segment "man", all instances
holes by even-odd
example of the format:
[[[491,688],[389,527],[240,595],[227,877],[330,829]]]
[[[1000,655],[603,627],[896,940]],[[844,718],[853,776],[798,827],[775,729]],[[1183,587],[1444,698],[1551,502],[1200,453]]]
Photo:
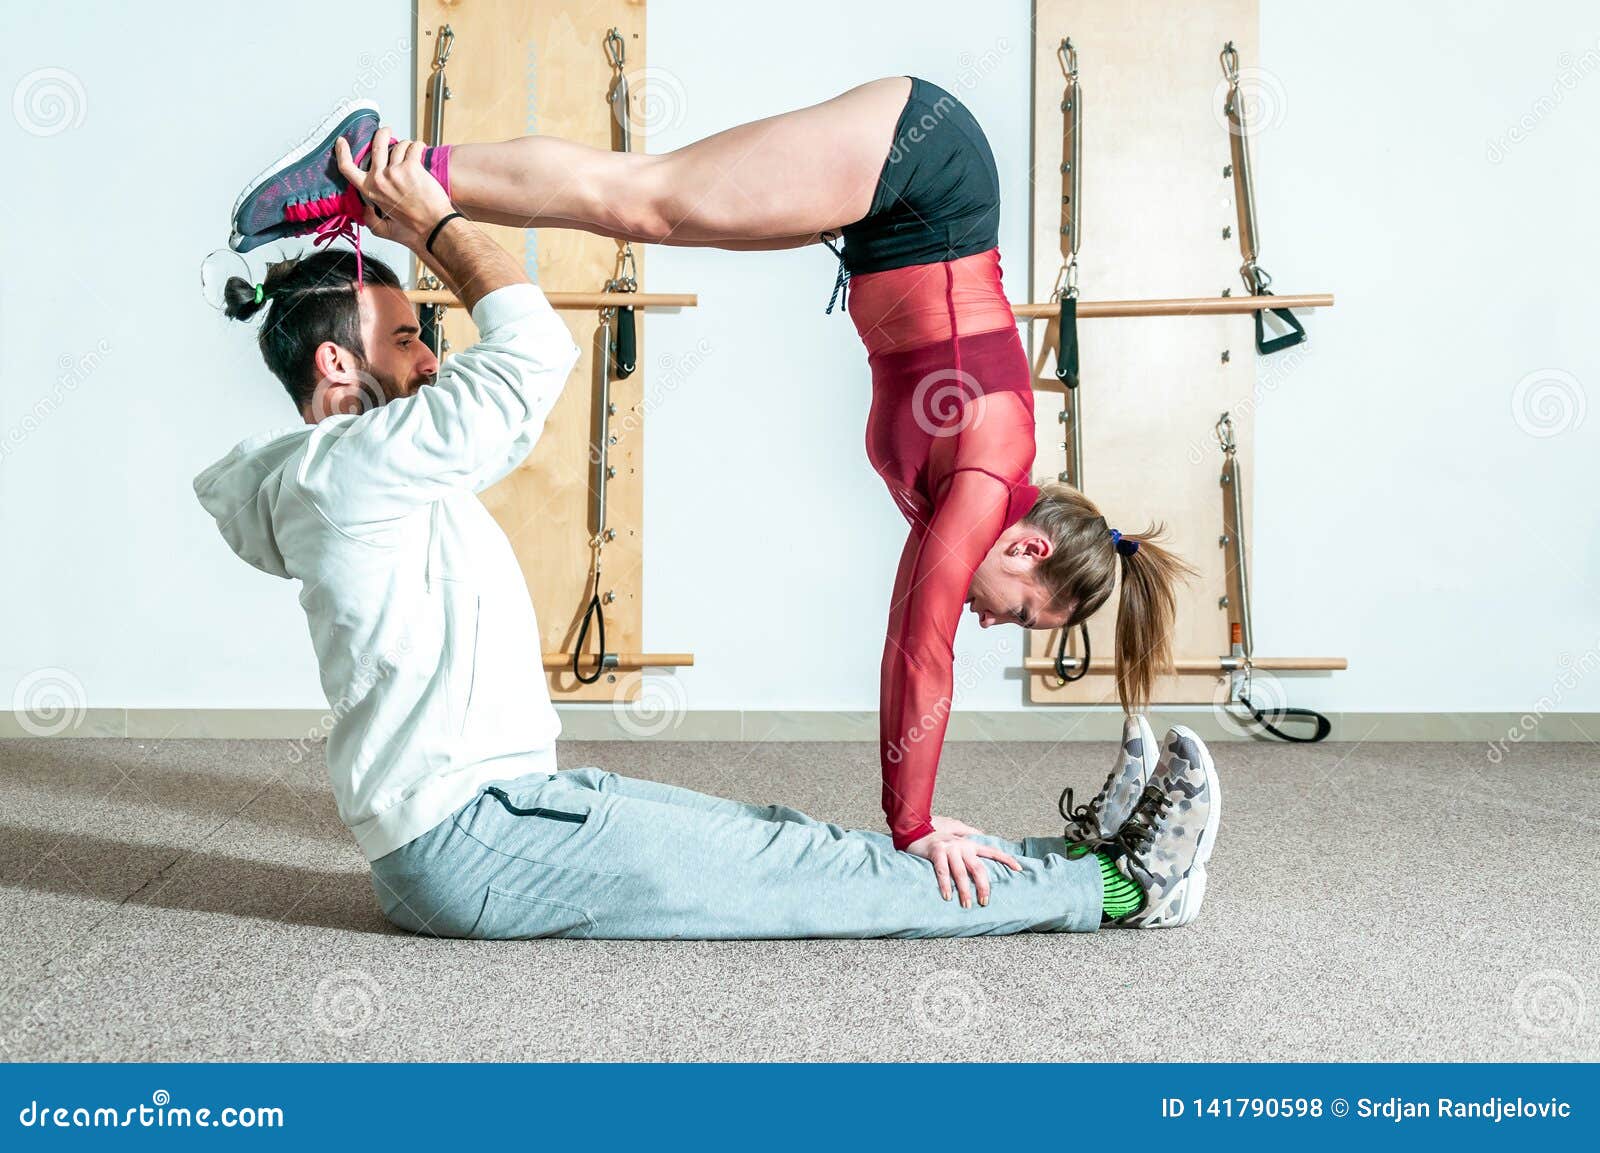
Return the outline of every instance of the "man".
[[[588,768],[560,771],[554,744],[560,728],[541,673],[539,629],[509,542],[475,496],[528,455],[579,354],[564,324],[511,257],[452,207],[415,143],[393,142],[382,128],[370,140],[369,169],[354,170],[347,142],[284,159],[285,186],[348,208],[351,188],[362,198],[366,227],[415,251],[469,308],[482,339],[441,368],[418,338],[417,322],[390,269],[334,251],[273,267],[261,285],[229,282],[229,315],[243,320],[266,308],[262,353],[300,411],[304,426],[247,440],[196,478],[195,491],[235,552],[269,574],[298,579],[327,697],[337,718],[326,753],[338,809],[371,863],[376,896],[395,925],[440,936],[653,938],[937,936],[1096,929],[1103,921],[1153,926],[1187,923],[1198,911],[1216,826],[1217,786],[1209,755],[1190,732],[1170,732],[1158,766],[1151,739],[1134,739],[1099,797],[1076,814],[1082,845],[1042,837],[1019,844],[975,836],[995,863],[955,883],[878,833],[848,832],[784,808],[750,806]],[[318,189],[343,166],[351,184]]]

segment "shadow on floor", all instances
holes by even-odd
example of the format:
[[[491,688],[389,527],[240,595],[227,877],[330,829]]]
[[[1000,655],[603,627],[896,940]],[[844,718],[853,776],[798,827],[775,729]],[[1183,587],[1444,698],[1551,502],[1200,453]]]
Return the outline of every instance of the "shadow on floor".
[[[240,806],[256,796],[253,807],[271,805],[270,826],[348,844],[348,836],[332,804],[319,745],[295,763],[286,752],[279,760],[279,748],[288,749],[292,742],[209,741],[201,742],[148,742],[144,749],[130,741],[73,740],[0,741],[0,783],[58,797],[98,801],[128,793],[147,803],[184,814],[223,821],[240,816]],[[245,820],[260,821],[259,815],[243,813]]]
[[[0,887],[98,900],[116,906],[140,906],[256,918],[277,923],[404,936],[382,916],[366,868],[318,868],[159,844],[127,842],[90,834],[60,833],[0,824]]]

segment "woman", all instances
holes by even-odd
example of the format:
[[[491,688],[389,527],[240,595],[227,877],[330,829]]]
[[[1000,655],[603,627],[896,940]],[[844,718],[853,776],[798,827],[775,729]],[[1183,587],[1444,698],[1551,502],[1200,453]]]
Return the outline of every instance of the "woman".
[[[425,149],[423,163],[467,217],[509,226],[575,228],[630,241],[750,250],[788,248],[842,238],[840,286],[872,367],[873,399],[866,437],[868,455],[910,525],[891,599],[880,684],[880,743],[884,809],[895,846],[932,861],[945,897],[982,871],[981,858],[1005,860],[1000,849],[969,838],[971,827],[932,815],[931,802],[952,694],[953,641],[964,605],[987,627],[1001,622],[1042,629],[1071,628],[1100,608],[1122,576],[1114,656],[1119,697],[1127,712],[1143,709],[1157,673],[1169,667],[1175,582],[1187,568],[1153,539],[1122,535],[1075,489],[1030,483],[1035,450],[1031,371],[1002,285],[998,253],[999,192],[996,165],[981,127],[953,95],[923,80],[894,77],[868,83],[819,105],[736,127],[661,156],[614,152],[548,137]],[[336,175],[318,150],[268,170],[235,205],[234,248],[244,250],[287,233],[316,231],[321,239],[352,232],[358,220],[384,235],[385,222],[359,198],[368,174],[359,166],[369,148],[422,147],[391,143],[370,106],[330,119]]]

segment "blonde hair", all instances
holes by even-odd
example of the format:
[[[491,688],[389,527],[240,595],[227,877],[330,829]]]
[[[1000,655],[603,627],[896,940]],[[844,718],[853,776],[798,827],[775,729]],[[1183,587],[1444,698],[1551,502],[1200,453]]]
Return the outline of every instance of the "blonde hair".
[[[1147,708],[1156,678],[1172,671],[1172,636],[1176,611],[1176,585],[1195,574],[1192,568],[1158,543],[1165,529],[1156,523],[1139,534],[1122,534],[1122,540],[1137,545],[1119,550],[1106,519],[1095,505],[1078,490],[1064,483],[1047,484],[1024,521],[1052,540],[1053,552],[1039,563],[1039,580],[1052,594],[1052,605],[1070,609],[1065,629],[1086,620],[1107,601],[1121,576],[1115,631],[1114,673],[1119,701],[1126,712],[1135,713]]]

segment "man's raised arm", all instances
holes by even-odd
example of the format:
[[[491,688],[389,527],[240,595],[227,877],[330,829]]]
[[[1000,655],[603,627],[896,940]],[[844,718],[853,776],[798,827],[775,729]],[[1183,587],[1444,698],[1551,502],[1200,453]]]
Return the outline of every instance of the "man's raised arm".
[[[444,190],[422,164],[424,145],[417,141],[403,142],[391,149],[390,129],[379,128],[372,141],[369,168],[363,171],[352,162],[347,144],[342,138],[335,144],[335,157],[341,173],[370,206],[366,226],[378,236],[405,244],[437,274],[470,312],[484,296],[502,287],[529,281],[516,260],[471,221],[457,213]]]
[[[336,150],[339,167],[368,203],[368,226],[378,235],[404,243],[433,268],[470,310],[480,341],[450,358],[433,382],[313,439],[299,480],[329,518],[348,528],[386,521],[456,491],[481,491],[510,471],[531,451],[580,354],[567,327],[514,259],[472,222],[456,214],[442,188],[421,165],[421,146],[410,142],[390,149],[387,129],[374,136],[370,171],[355,169],[342,140]]]

